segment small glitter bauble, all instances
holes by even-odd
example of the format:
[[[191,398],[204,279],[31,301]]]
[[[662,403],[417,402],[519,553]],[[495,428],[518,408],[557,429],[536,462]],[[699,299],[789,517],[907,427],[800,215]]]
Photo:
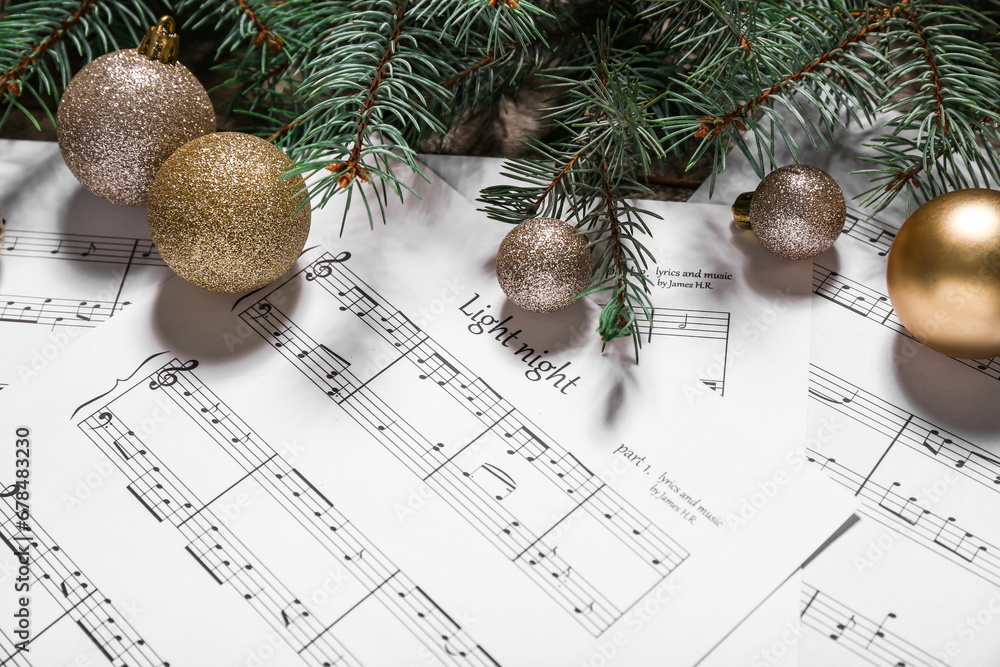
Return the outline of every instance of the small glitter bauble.
[[[965,189],[938,196],[922,206],[907,219],[898,232],[889,251],[886,276],[890,300],[901,322],[919,341],[936,350],[952,356],[971,359],[986,359],[1000,354],[1000,193],[986,189]]]
[[[589,284],[593,265],[592,256],[585,236],[580,235],[575,227],[554,218],[536,218],[521,223],[508,233],[501,243],[497,254],[496,268],[499,284],[512,302],[526,310],[539,313],[554,312],[568,307]]]
[[[190,71],[178,62],[160,62],[140,53],[136,48],[109,53],[86,65],[70,82],[62,96],[57,115],[58,142],[65,162],[76,178],[93,193],[115,204],[139,207],[146,204],[150,187],[159,168],[175,150],[190,140],[215,130],[215,115],[206,91]]]
[[[774,254],[787,259],[804,259],[813,257],[830,248],[842,232],[846,216],[846,205],[842,190],[833,178],[819,168],[803,165],[789,165],[772,171],[754,191],[750,205],[750,225],[761,244]]]
[[[233,293],[252,291],[273,282],[292,266],[304,247],[310,227],[311,212],[307,200],[308,194],[302,176],[282,178],[282,173],[293,163],[280,149],[265,140],[244,133],[228,132],[206,135],[187,143],[170,156],[156,176],[149,196],[148,219],[151,236],[162,258],[177,274],[192,284],[214,292]]]

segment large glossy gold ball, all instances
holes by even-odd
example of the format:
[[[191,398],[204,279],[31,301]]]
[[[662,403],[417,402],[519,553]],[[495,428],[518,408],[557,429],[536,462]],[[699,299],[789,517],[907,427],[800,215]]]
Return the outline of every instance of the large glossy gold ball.
[[[587,288],[592,273],[593,261],[586,237],[570,224],[554,218],[537,218],[521,222],[505,236],[498,250],[496,268],[499,284],[510,300],[520,307],[533,312],[542,313],[558,311],[571,305],[577,296]]]
[[[900,320],[919,341],[940,352],[960,358],[984,359],[1000,354],[1000,192],[984,189],[966,189],[942,195],[923,205],[904,222],[892,245],[888,256],[887,281],[890,299]]]
[[[215,115],[207,93],[194,75],[179,62],[167,63],[152,60],[132,48],[107,54],[86,65],[70,82],[62,96],[57,115],[58,142],[65,162],[76,178],[93,193],[115,204],[129,206],[146,205],[150,188],[157,171],[175,150],[190,140],[215,130]]]
[[[214,292],[235,293],[255,290],[274,281],[290,268],[302,251],[309,232],[311,215],[304,181],[301,176],[282,178],[282,174],[292,163],[280,149],[258,137],[241,133],[230,132],[205,135],[184,145],[169,158],[157,174],[150,193],[148,219],[151,236],[163,260],[181,277],[195,285]]]

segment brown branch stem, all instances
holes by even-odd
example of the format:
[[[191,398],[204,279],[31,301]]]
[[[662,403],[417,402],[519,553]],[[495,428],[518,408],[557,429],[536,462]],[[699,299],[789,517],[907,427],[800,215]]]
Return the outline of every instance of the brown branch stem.
[[[0,77],[0,92],[7,92],[18,97],[22,93],[19,81],[23,74],[40,58],[72,29],[91,8],[101,0],[82,0],[78,8],[60,22],[59,26],[29,52],[23,56],[17,64]]]
[[[378,97],[378,88],[385,77],[387,67],[392,56],[396,52],[395,45],[402,33],[407,0],[399,0],[397,5],[395,26],[385,44],[383,53],[372,80],[368,85],[365,99],[358,111],[359,119],[354,145],[351,149],[346,161],[335,161],[325,167],[328,171],[341,174],[337,181],[338,185],[342,188],[347,188],[356,177],[367,183],[369,171],[359,163],[364,141],[364,134],[368,124],[367,114],[374,105]]]
[[[259,32],[254,40],[254,45],[259,46],[266,42],[269,49],[276,51],[283,49],[284,43],[282,39],[262,21],[246,0],[235,0],[237,6],[243,10]]]

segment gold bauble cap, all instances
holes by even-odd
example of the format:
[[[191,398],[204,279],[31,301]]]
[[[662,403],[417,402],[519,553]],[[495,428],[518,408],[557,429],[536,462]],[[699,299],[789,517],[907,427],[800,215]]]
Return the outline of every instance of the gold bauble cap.
[[[175,21],[170,15],[163,15],[156,26],[150,27],[136,50],[141,54],[151,59],[170,64],[178,61],[179,37],[175,30]]]

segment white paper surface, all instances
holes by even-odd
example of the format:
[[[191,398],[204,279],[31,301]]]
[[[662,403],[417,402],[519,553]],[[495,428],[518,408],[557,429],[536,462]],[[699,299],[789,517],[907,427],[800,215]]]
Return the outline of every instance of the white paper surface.
[[[43,369],[71,342],[122,310],[172,275],[152,245],[146,221],[145,208],[117,207],[95,196],[79,185],[66,167],[56,142],[0,140],[0,215],[6,219],[6,233],[0,252],[0,338],[4,343],[4,354],[0,355],[0,386],[11,384],[18,378]]]
[[[485,222],[452,191],[438,186],[372,233],[352,219],[348,239],[334,241],[329,258],[352,258],[303,268],[284,285],[240,299],[208,294],[175,279],[2,394],[3,434],[24,423],[31,427],[31,521],[39,527],[36,565],[50,575],[33,588],[35,629],[55,623],[32,647],[42,665],[100,649],[130,664],[247,664],[267,653],[267,664],[490,664],[648,663],[693,664],[775,587],[846,517],[844,496],[792,456],[805,401],[804,347],[809,313],[801,305],[809,276],[781,267],[751,246],[719,242],[730,230],[716,207],[668,210],[671,247],[657,250],[663,268],[733,274],[713,287],[710,309],[703,289],[672,288],[671,305],[689,320],[665,320],[644,349],[642,366],[629,365],[629,340],[601,355],[593,329],[597,306],[581,302],[557,318],[535,316],[506,305],[492,276],[492,253],[507,228]],[[730,313],[726,351],[719,361],[720,338],[689,336],[701,322],[692,310]],[[740,279],[753,261],[767,265],[750,283]],[[477,334],[473,319],[508,331]],[[14,467],[13,455],[1,463],[6,484]],[[519,356],[504,340],[536,350]],[[332,229],[336,211],[316,215]]]
[[[954,360],[914,342],[895,316],[885,287],[885,256],[906,211],[903,200],[873,219],[849,214],[845,232],[834,248],[815,259],[810,391],[810,459],[861,501],[860,520],[805,568],[800,610],[805,628],[801,650],[802,665],[965,666],[995,664],[1000,651],[1000,635],[991,626],[1000,612],[1000,533],[996,519],[1000,489],[1000,415],[996,412],[998,360]],[[846,173],[863,165],[852,158],[868,133],[842,132],[840,151],[803,157],[803,162],[825,168],[839,181],[849,200],[867,186],[864,178]],[[731,155],[731,175],[721,177],[717,197],[754,189],[757,182],[740,156]],[[707,185],[693,199],[707,201]]]
[[[800,574],[796,572],[764,601],[707,656],[698,663],[699,667],[730,667],[734,665],[750,665],[754,667],[793,667],[798,664],[798,646],[802,630],[799,618],[801,582]],[[421,156],[421,160],[433,168],[436,173],[470,202],[475,202],[482,187],[503,182],[512,182],[500,175],[504,159],[429,154]],[[646,206],[659,204],[644,202]]]

